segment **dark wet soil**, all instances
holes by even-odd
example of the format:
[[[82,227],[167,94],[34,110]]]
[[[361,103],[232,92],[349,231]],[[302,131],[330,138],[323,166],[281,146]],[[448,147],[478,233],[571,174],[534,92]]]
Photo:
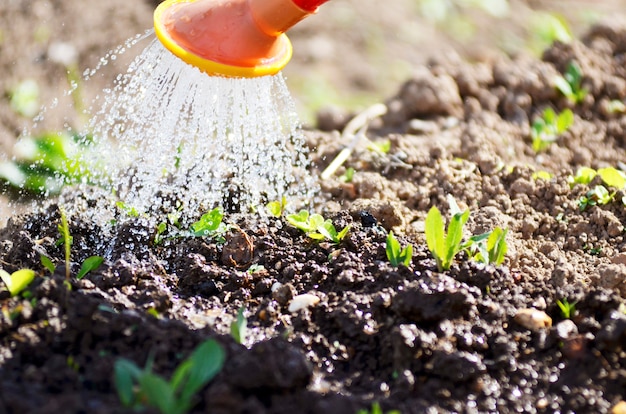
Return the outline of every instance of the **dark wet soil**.
[[[626,114],[606,110],[609,102],[626,100],[626,27],[606,25],[594,29],[580,42],[554,45],[542,59],[502,57],[472,64],[458,60],[435,61],[415,73],[387,103],[389,114],[371,124],[370,140],[390,139],[391,151],[385,156],[359,145],[345,166],[357,170],[348,184],[336,177],[320,182],[322,196],[315,208],[338,227],[351,226],[346,238],[338,244],[315,242],[281,218],[255,224],[249,215],[225,214],[225,222],[232,226],[223,243],[207,238],[184,237],[155,242],[156,230],[142,218],[120,220],[109,230],[92,218],[93,205],[106,197],[96,192],[67,191],[63,198],[73,236],[71,273],[75,275],[82,260],[94,254],[106,257],[104,265],[81,280],[66,279],[62,245],[58,247],[59,206],[53,201],[35,213],[12,218],[0,234],[0,260],[5,271],[32,268],[38,272],[26,295],[10,298],[7,291],[0,292],[0,413],[124,413],[113,387],[113,363],[122,356],[143,366],[150,351],[155,355],[154,370],[168,378],[176,367],[204,338],[215,337],[227,352],[225,367],[199,394],[193,412],[228,413],[354,413],[378,401],[384,410],[397,409],[404,413],[443,412],[537,412],[616,413],[626,394],[626,279],[623,190],[609,203],[580,210],[578,201],[594,184],[569,186],[568,179],[579,167],[622,167],[626,154]],[[424,240],[424,217],[433,204],[447,214],[447,194],[472,211],[465,236],[507,226],[509,250],[502,266],[482,265],[460,254],[449,271],[439,272]],[[574,110],[575,124],[541,155],[532,150],[529,123],[547,106]],[[317,176],[345,144],[337,131],[306,131]],[[574,59],[581,67],[588,96],[580,104],[572,104],[553,87],[553,80]],[[385,256],[385,239],[390,230],[415,249],[410,266],[391,267]],[[229,333],[232,320],[243,306],[250,330],[244,345],[237,344]],[[328,129],[342,130],[345,117],[328,113],[319,121]],[[564,318],[555,301],[576,302],[572,319]],[[320,299],[299,310],[292,309],[305,293]],[[45,254],[58,265],[53,275],[47,272],[39,260]]]

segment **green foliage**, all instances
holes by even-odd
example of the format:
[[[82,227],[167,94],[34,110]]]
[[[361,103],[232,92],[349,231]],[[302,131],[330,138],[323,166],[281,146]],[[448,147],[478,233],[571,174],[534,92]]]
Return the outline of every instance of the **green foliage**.
[[[0,279],[3,281],[11,295],[14,296],[18,294],[26,288],[33,280],[35,276],[35,272],[30,269],[21,269],[16,271],[11,274],[0,268]]]
[[[64,185],[90,181],[91,173],[80,160],[80,156],[90,144],[90,138],[64,132],[57,133],[47,133],[33,138],[29,137],[21,139],[15,146],[16,160],[0,162],[0,180],[16,190],[38,195],[47,195],[58,194]]]
[[[334,225],[330,219],[325,220],[320,214],[310,214],[307,210],[302,210],[298,213],[290,214],[286,216],[286,218],[288,223],[306,233],[311,239],[319,241],[320,240],[326,239],[336,244],[340,243],[347,234],[349,230],[350,226],[344,227],[341,231],[337,231]]]
[[[557,299],[556,303],[559,308],[561,312],[561,315],[566,319],[570,319],[573,315],[575,312],[575,306],[577,302],[575,302],[569,303],[567,299],[563,299],[562,301]]]
[[[240,344],[244,344],[246,340],[247,334],[247,319],[244,314],[244,309],[242,306],[238,311],[236,319],[231,323],[230,329],[231,335],[236,342]]]
[[[273,201],[268,203],[266,207],[271,216],[278,218],[282,216],[284,213],[285,209],[287,205],[287,200],[285,196],[283,196],[280,201]]]
[[[131,361],[124,359],[117,359],[114,368],[114,382],[120,400],[125,407],[142,408],[144,404],[158,409],[162,414],[180,414],[188,412],[193,406],[193,399],[196,393],[206,385],[222,368],[225,358],[225,353],[222,347],[214,339],[209,339],[198,346],[189,357],[177,367],[169,382],[156,374],[152,373],[153,357],[150,355],[143,371]]]
[[[565,74],[563,76],[559,76],[554,80],[555,86],[571,103],[576,104],[581,103],[588,94],[588,90],[582,88],[582,73],[579,65],[574,61],[570,61],[567,66]]]
[[[588,206],[602,205],[606,205],[614,199],[615,193],[609,193],[608,189],[602,185],[597,185],[578,200],[579,209],[582,213]]]
[[[130,217],[135,218],[139,217],[140,215],[138,211],[135,207],[127,205],[127,204],[122,201],[118,201],[117,203],[116,201],[116,207]]]
[[[470,237],[463,245],[463,249],[468,253],[468,256],[477,261],[487,264],[493,264],[497,266],[501,265],[503,262],[508,249],[508,245],[506,241],[506,236],[508,232],[508,228],[504,229],[497,227],[490,232]]]
[[[594,179],[597,174],[596,170],[588,167],[580,167],[574,176],[568,176],[568,182],[571,188],[572,187],[577,184],[587,185]]]
[[[382,155],[388,154],[391,149],[391,142],[388,138],[384,140],[374,141],[370,141],[367,145],[367,149],[371,151],[379,154]]]
[[[449,196],[449,201],[452,212],[452,216],[446,233],[444,222],[441,214],[437,207],[433,206],[428,212],[425,223],[425,231],[428,249],[434,257],[440,272],[449,269],[456,254],[462,250],[461,242],[463,235],[463,228],[469,217],[470,211],[461,212],[453,199]]]
[[[386,239],[386,252],[387,258],[393,267],[397,267],[401,264],[407,267],[409,267],[411,263],[413,252],[413,248],[412,244],[409,244],[402,250],[400,244],[395,237],[392,231],[390,231]]]
[[[34,117],[38,112],[40,108],[39,101],[39,87],[35,80],[28,79],[21,82],[12,89],[9,94],[11,108],[20,115],[30,118]]]
[[[100,256],[90,256],[83,262],[79,271],[75,278],[81,279],[90,272],[96,270],[101,266],[104,261],[104,258]]]
[[[71,246],[73,242],[73,238],[70,234],[68,221],[67,216],[63,208],[59,208],[60,215],[61,219],[61,224],[58,225],[58,230],[62,238],[56,243],[59,245],[64,245],[65,261],[66,279],[70,279],[71,263]]]
[[[56,267],[50,258],[46,256],[42,255],[40,256],[40,260],[43,266],[52,274],[54,273]]]
[[[545,150],[554,142],[555,142],[559,135],[567,131],[574,121],[574,114],[570,109],[566,109],[557,115],[552,108],[546,108],[541,117],[535,120],[532,125],[531,130],[532,144],[534,152],[539,152]]]
[[[601,178],[603,182],[606,186],[611,187],[618,189],[624,189],[626,186],[626,174],[612,167],[608,167],[606,168],[601,168],[597,170],[597,173]]]
[[[382,409],[379,403],[377,402],[373,402],[371,406],[371,409],[359,409],[356,414],[384,414]],[[400,410],[390,410],[392,411],[387,411],[386,414],[400,414]]]
[[[223,211],[219,206],[201,216],[199,221],[193,223],[190,228],[191,235],[195,237],[207,237],[219,240],[223,240],[223,235],[226,230],[226,225],[222,222],[223,216]]]
[[[345,183],[349,183],[353,181],[354,176],[355,172],[355,169],[351,167],[350,167],[345,170],[344,174],[341,175],[339,179],[343,182]]]

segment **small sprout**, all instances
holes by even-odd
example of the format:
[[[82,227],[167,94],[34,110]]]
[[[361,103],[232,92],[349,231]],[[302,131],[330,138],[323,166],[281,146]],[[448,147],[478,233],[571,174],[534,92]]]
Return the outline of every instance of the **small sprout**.
[[[290,214],[286,216],[288,223],[306,233],[308,237],[314,240],[321,240],[325,238],[336,244],[340,243],[346,235],[350,227],[351,226],[347,226],[338,232],[334,225],[330,219],[325,220],[320,214],[309,214],[307,210],[302,210],[298,213]]]
[[[114,382],[120,401],[124,406],[139,409],[143,408],[144,404],[154,407],[162,414],[182,414],[187,412],[193,407],[195,394],[203,388],[222,368],[225,358],[225,352],[220,344],[213,339],[209,339],[198,346],[187,359],[178,365],[169,382],[160,376],[152,372],[153,355],[149,356],[145,368],[141,370],[134,362],[124,359],[119,359],[115,362],[114,371]]]
[[[90,272],[96,270],[101,266],[104,261],[104,258],[100,256],[90,256],[83,262],[79,271],[75,278],[81,279]]]
[[[379,403],[377,402],[373,402],[371,406],[371,409],[359,409],[356,414],[384,414],[382,409]],[[400,414],[400,410],[390,410],[392,411],[387,411],[386,414]]]
[[[541,171],[537,171],[532,174],[532,179],[537,180],[541,179],[542,180],[549,181],[553,176],[554,175],[546,171],[540,170]]]
[[[61,218],[61,224],[58,225],[58,230],[61,235],[61,239],[57,241],[57,245],[64,244],[65,260],[66,279],[70,278],[71,264],[70,260],[71,252],[71,246],[73,242],[73,239],[69,231],[69,226],[66,214],[63,208],[59,207],[60,214]]]
[[[280,218],[284,213],[285,209],[287,205],[287,200],[285,196],[283,196],[280,201],[273,201],[268,203],[266,207],[271,216],[278,218]]]
[[[39,112],[39,87],[35,80],[28,79],[19,83],[10,93],[10,105],[13,110],[20,115],[30,118],[34,117]]]
[[[442,216],[437,207],[433,206],[428,212],[425,223],[425,231],[428,249],[434,257],[437,263],[437,267],[440,272],[449,269],[456,254],[463,249],[461,243],[463,235],[463,227],[467,221],[470,214],[469,210],[461,212],[452,197],[448,197],[449,204],[453,215],[448,226],[448,232],[446,233]]]
[[[610,193],[605,186],[601,185],[597,185],[578,200],[579,209],[581,212],[585,211],[587,207],[597,205],[606,205],[614,199],[615,193]]]
[[[0,268],[0,277],[6,286],[11,296],[15,296],[24,290],[33,280],[35,276],[35,272],[30,269],[21,269],[16,271],[11,274]]]
[[[351,167],[350,167],[345,170],[344,174],[340,176],[340,181],[345,182],[343,183],[348,183],[352,182],[354,177],[355,171],[355,169]]]
[[[128,205],[122,201],[118,201],[117,203],[116,201],[116,207],[127,215],[132,218],[136,218],[140,216],[138,210],[134,207]]]
[[[409,267],[411,263],[413,251],[413,247],[412,244],[409,244],[402,250],[400,244],[395,237],[392,231],[390,231],[386,239],[386,254],[389,261],[393,267],[397,267],[401,264],[407,267]]]
[[[192,224],[190,228],[191,234],[196,237],[208,237],[220,239],[222,234],[226,231],[226,226],[222,223],[223,215],[221,208],[217,207],[202,216],[199,221]]]
[[[557,299],[556,303],[559,308],[561,312],[561,314],[565,319],[569,319],[574,315],[576,302],[569,303],[567,299],[563,299],[562,301]]]
[[[236,342],[240,344],[244,344],[246,340],[247,336],[247,319],[244,314],[244,309],[242,306],[238,311],[236,319],[231,323],[230,328],[231,335]]]
[[[582,87],[582,73],[579,65],[574,61],[570,61],[567,66],[565,75],[556,77],[554,81],[556,87],[571,103],[576,104],[581,103],[588,94],[588,90],[583,88]]]
[[[56,267],[50,258],[46,256],[42,255],[40,256],[40,260],[43,266],[52,274],[53,274],[56,268]]]
[[[605,168],[601,168],[597,170],[597,174],[601,177],[605,185],[609,187],[613,187],[617,189],[623,189],[626,185],[626,174],[623,172],[612,167]]]
[[[154,244],[157,245],[161,244],[163,242],[164,238],[163,234],[167,231],[167,224],[166,222],[162,222],[157,225],[156,230],[156,234],[154,240]]]
[[[577,184],[587,185],[594,179],[597,174],[596,170],[588,167],[580,167],[574,176],[568,176],[568,182],[571,188],[572,187]]]
[[[498,266],[502,264],[504,260],[506,254],[508,250],[508,245],[506,241],[506,236],[508,232],[508,228],[502,230],[500,227],[496,227],[492,232],[490,236],[487,241],[487,248],[489,259],[489,263],[492,263]]]
[[[540,152],[548,148],[551,144],[555,142],[559,135],[567,131],[574,121],[574,114],[570,109],[566,109],[557,115],[552,108],[546,108],[543,113],[542,116],[533,122],[531,129],[532,144],[534,152]]]
[[[388,138],[384,140],[374,141],[370,141],[367,146],[367,149],[373,152],[377,153],[381,155],[384,155],[389,153],[391,149],[391,142]]]

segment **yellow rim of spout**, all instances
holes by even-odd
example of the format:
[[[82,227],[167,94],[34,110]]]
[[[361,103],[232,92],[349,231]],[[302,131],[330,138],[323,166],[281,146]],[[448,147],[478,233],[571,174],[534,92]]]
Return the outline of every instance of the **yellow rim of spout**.
[[[166,0],[158,5],[154,13],[154,27],[156,36],[167,49],[182,60],[187,63],[210,75],[216,75],[228,77],[241,77],[248,78],[274,75],[284,68],[291,58],[293,51],[291,43],[285,34],[279,35],[283,38],[285,49],[282,58],[278,59],[267,64],[262,64],[250,67],[230,65],[220,63],[203,58],[186,50],[177,44],[168,34],[167,30],[162,22],[162,14],[168,8],[177,3],[187,3],[195,1],[193,0]]]

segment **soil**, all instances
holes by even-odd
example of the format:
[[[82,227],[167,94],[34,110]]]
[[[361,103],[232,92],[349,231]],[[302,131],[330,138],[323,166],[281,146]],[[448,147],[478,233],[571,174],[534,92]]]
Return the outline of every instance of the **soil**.
[[[371,122],[368,139],[391,141],[389,154],[372,152],[363,141],[334,178],[319,181],[322,192],[315,208],[339,228],[351,226],[346,238],[338,244],[313,241],[281,218],[259,223],[248,214],[226,213],[225,220],[231,227],[223,243],[207,238],[183,237],[156,243],[156,230],[142,218],[119,220],[111,233],[92,217],[95,204],[116,202],[99,190],[67,189],[59,200],[47,200],[39,209],[11,218],[0,232],[0,263],[8,273],[27,267],[39,272],[25,295],[10,297],[7,291],[0,291],[0,413],[132,413],[121,405],[113,385],[113,364],[122,356],[143,367],[149,353],[155,354],[154,371],[169,378],[177,365],[205,338],[214,338],[226,349],[226,362],[219,375],[198,393],[193,412],[230,413],[354,413],[378,401],[385,411],[397,409],[404,413],[443,412],[536,412],[617,413],[626,395],[626,255],[624,190],[617,191],[611,203],[579,209],[579,200],[600,180],[571,186],[568,179],[580,167],[623,167],[626,156],[626,113],[611,111],[611,102],[626,100],[626,25],[615,22],[597,25],[572,44],[556,43],[539,58],[521,55],[512,59],[496,52],[472,63],[455,55],[436,55],[425,65],[414,65],[413,75],[386,102],[388,114]],[[499,226],[508,228],[508,251],[502,266],[480,264],[461,253],[448,271],[440,271],[425,244],[424,221],[429,207],[436,206],[448,216],[448,194],[471,213],[464,235],[480,234]],[[305,132],[316,177],[350,140],[340,134],[349,116],[343,110],[320,113],[318,127]],[[541,154],[533,152],[529,124],[547,107],[575,112],[574,124]],[[84,259],[95,254],[105,256],[105,264],[82,279],[66,279],[63,246],[58,246],[59,205],[66,208],[73,238],[71,272],[75,275]],[[588,94],[580,104],[572,104],[553,87],[553,80],[573,59],[580,64]],[[384,252],[387,233],[393,230],[401,244],[415,246],[410,266],[391,267]],[[243,306],[250,330],[244,345],[236,343],[230,334],[230,325]],[[572,319],[564,318],[555,302],[565,299],[576,304]],[[320,299],[297,311],[292,306],[306,293]],[[57,266],[53,275],[42,267],[40,255],[49,256]],[[356,171],[350,183],[338,178],[349,166]]]

